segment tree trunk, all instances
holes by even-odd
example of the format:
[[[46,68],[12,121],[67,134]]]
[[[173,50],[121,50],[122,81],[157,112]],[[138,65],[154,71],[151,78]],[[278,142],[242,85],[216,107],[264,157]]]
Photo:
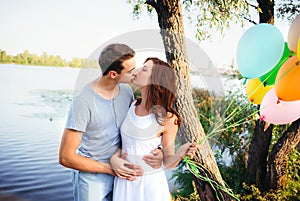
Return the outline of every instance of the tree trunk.
[[[257,0],[259,9],[258,11],[259,15],[259,23],[266,23],[274,25],[274,0]]]
[[[283,134],[274,146],[270,154],[268,164],[268,168],[269,170],[267,176],[267,190],[272,189],[280,189],[283,185],[285,181],[286,171],[286,166],[289,155],[293,149],[297,146],[300,141],[300,117],[297,121],[293,122],[289,128]]]
[[[271,142],[273,126],[272,124],[270,125],[265,122],[258,119],[257,121],[256,119],[256,124],[254,132],[249,149],[247,165],[245,178],[246,184],[250,185],[252,184],[256,184],[258,188],[262,191],[264,191],[266,175],[267,173],[267,161],[269,150],[270,142]]]
[[[248,155],[248,160],[246,166],[245,182],[249,185],[254,184],[262,191],[266,190],[265,189],[265,185],[267,170],[267,164],[270,144],[272,136],[273,125],[266,124],[266,122],[260,120],[256,120],[256,123],[253,135],[250,143]],[[257,0],[258,4],[259,23],[265,23],[274,24],[274,1],[270,0]]]
[[[199,142],[201,139],[205,138],[205,134],[197,115],[192,96],[192,87],[190,83],[189,70],[189,65],[186,47],[182,17],[181,4],[179,0],[163,0],[151,1],[149,0],[145,2],[153,7],[154,7],[158,15],[158,22],[161,29],[161,33],[168,62],[172,65],[176,72],[177,78],[177,97],[176,106],[182,119],[182,125],[179,129],[178,135],[180,143],[191,142],[195,141]],[[201,146],[194,159],[197,162],[206,167],[207,172],[201,172],[202,176],[207,176],[220,185],[224,185],[213,153],[207,140],[201,145]],[[213,189],[209,182],[203,181],[195,177],[194,178],[198,193],[202,201],[206,201],[219,200],[216,195],[223,197],[223,200],[232,200],[226,193]]]

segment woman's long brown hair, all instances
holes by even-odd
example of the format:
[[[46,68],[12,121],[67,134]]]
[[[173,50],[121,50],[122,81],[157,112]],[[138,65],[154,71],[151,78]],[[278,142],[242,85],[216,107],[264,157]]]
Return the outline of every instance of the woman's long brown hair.
[[[159,124],[164,125],[165,120],[171,117],[167,117],[167,112],[172,113],[172,116],[176,115],[178,119],[174,124],[180,125],[180,117],[178,113],[174,108],[174,102],[176,98],[176,76],[173,68],[167,63],[157,58],[153,57],[150,57],[145,60],[144,64],[145,63],[150,60],[153,62],[153,65],[150,85],[148,87],[147,97],[145,106],[147,110],[153,112],[155,115],[156,119]],[[137,99],[136,105],[139,105],[141,103],[141,99]]]

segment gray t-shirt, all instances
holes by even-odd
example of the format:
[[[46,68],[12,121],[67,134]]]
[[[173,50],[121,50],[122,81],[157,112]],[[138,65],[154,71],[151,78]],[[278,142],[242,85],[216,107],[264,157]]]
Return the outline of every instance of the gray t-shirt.
[[[133,93],[129,85],[125,84],[120,84],[119,93],[114,99],[108,100],[103,98],[96,93],[89,87],[85,87],[78,95],[74,97],[67,119],[66,128],[67,128],[83,132],[83,135],[80,146],[78,150],[79,154],[97,161],[108,162],[110,158],[120,146],[120,127],[126,115],[133,98]]]

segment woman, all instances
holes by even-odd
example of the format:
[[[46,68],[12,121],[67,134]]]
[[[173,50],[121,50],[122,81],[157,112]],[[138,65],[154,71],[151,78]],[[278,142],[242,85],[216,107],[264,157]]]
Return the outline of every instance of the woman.
[[[175,140],[177,131],[180,124],[180,119],[179,115],[173,107],[175,99],[175,83],[176,79],[174,71],[169,64],[156,58],[147,58],[142,69],[137,69],[133,84],[140,88],[141,98],[132,103],[130,108],[121,127],[122,145],[122,153],[127,152],[127,160],[143,167],[144,173],[142,177],[138,177],[135,181],[130,181],[117,177],[115,179],[114,184],[113,201],[130,201],[134,200],[147,201],[164,201],[171,200],[167,180],[162,167],[155,169],[146,164],[143,155],[148,154],[158,146],[162,146],[163,156],[163,166],[168,169],[173,168],[187,155],[193,156],[197,148],[197,143],[187,143],[181,146],[175,154]]]

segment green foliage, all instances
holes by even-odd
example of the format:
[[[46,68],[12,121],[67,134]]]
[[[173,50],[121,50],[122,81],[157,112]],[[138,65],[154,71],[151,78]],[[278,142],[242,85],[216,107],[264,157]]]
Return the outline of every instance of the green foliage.
[[[172,179],[176,178],[174,184],[178,186],[179,186],[177,191],[173,193],[173,197],[189,198],[188,197],[192,194],[196,192],[195,191],[193,187],[193,177],[191,173],[188,169],[185,168],[185,163],[183,162],[181,162],[177,167],[174,172],[171,178]]]
[[[242,184],[245,172],[248,148],[249,146],[253,131],[255,127],[254,120],[258,118],[257,112],[258,112],[257,108],[247,100],[244,90],[240,90],[242,86],[229,80],[226,84],[230,87],[224,87],[231,90],[226,91],[226,95],[222,101],[224,106],[226,107],[223,113],[223,120],[222,129],[219,136],[218,134],[215,141],[219,143],[214,143],[215,156],[223,179],[235,192],[240,193],[243,191]],[[224,156],[229,155],[226,157]]]
[[[17,54],[16,56],[8,55],[7,55],[6,51],[0,49],[0,63],[11,63],[27,65],[31,65],[50,66],[60,66],[81,67],[85,67],[86,59],[73,58],[71,62],[69,62],[61,58],[60,56],[56,55],[49,55],[45,52],[40,56],[39,56],[35,54],[30,54],[28,50],[26,50],[22,53]]]
[[[211,37],[213,33],[218,32],[223,34],[226,29],[229,29],[231,23],[239,24],[243,27],[246,20],[252,23],[256,22],[251,18],[250,13],[250,9],[256,9],[256,12],[258,15],[259,9],[254,5],[249,4],[253,2],[257,3],[257,1],[235,0],[209,0],[205,1],[201,0],[182,0],[183,13],[183,17],[189,22],[194,32],[196,38],[200,41],[207,39]],[[300,14],[300,7],[299,0],[279,0],[275,2],[276,14],[277,18],[286,19],[290,21],[294,20],[296,16]],[[135,18],[138,18],[141,13],[146,10],[152,17],[153,7],[146,4],[146,0],[126,0],[133,8],[133,14]]]
[[[225,164],[222,159],[222,155],[219,153],[217,153],[215,154],[219,169],[223,179],[227,184],[230,188],[232,188],[234,192],[239,193],[243,193],[244,191],[244,189],[242,187],[244,179],[245,171],[246,171],[244,158],[241,156],[232,156],[230,157],[234,157],[230,165]]]
[[[195,35],[198,40],[202,40],[210,37],[213,32],[220,31],[222,34],[225,29],[228,29],[231,22],[243,24],[243,17],[248,15],[248,3],[244,0],[210,0],[206,1],[198,0],[194,1],[188,0],[182,0],[183,13],[183,17],[189,21],[192,28],[194,28]],[[128,3],[132,5],[133,9],[133,14],[137,19],[141,12],[146,11],[151,14],[154,8],[146,4],[146,0],[127,0]]]
[[[181,195],[180,193],[176,194],[173,194],[172,197],[172,201],[199,201],[200,199],[198,194],[197,191],[194,181],[192,181],[192,189],[190,189],[194,191],[186,196]]]
[[[284,132],[288,129],[289,125],[290,124],[286,124],[284,125],[273,125],[272,136],[271,143],[269,148],[269,152],[271,152],[272,149],[278,140],[281,136],[283,132]]]
[[[282,190],[282,195],[285,197],[290,198],[290,200],[296,200],[294,199],[300,200],[300,154],[298,150],[296,149],[294,149],[290,155],[287,164],[286,183],[284,186],[284,188]]]
[[[140,13],[144,11],[142,10],[146,10],[150,16],[152,16],[153,8],[153,7],[145,3],[147,1],[143,0],[127,0],[128,4],[131,4],[133,7],[133,17],[136,19],[138,19],[140,14],[142,14]]]
[[[74,58],[71,60],[70,67],[79,67],[83,65],[81,59],[77,58]]]
[[[195,89],[193,91],[193,98],[194,102],[197,112],[197,114],[199,118],[203,128],[206,134],[209,130],[210,130],[212,121],[212,113],[211,115],[212,108],[212,104],[213,100],[208,91],[207,90]]]
[[[236,158],[240,158],[238,163],[242,163],[246,151],[249,144],[254,126],[254,119],[257,118],[257,110],[247,99],[244,93],[236,86],[231,83],[229,83],[232,87],[231,91],[227,91],[225,97],[220,97],[208,92],[204,90],[194,89],[193,95],[194,99],[194,103],[196,107],[200,121],[207,135],[211,135],[210,137],[211,145],[216,149],[218,162],[222,165],[222,156],[225,151],[228,151],[230,155]],[[236,90],[234,90],[235,86]]]
[[[244,189],[248,192],[245,194],[241,196],[241,200],[250,201],[254,200],[261,201],[278,201],[276,200],[285,201],[295,201],[300,200],[300,178],[299,174],[300,160],[300,154],[295,148],[291,154],[290,154],[287,166],[286,180],[284,185],[282,189],[276,190],[270,190],[272,191],[262,193],[255,185],[246,186],[248,185],[243,184]]]
[[[243,16],[248,16],[248,5],[246,1],[242,0],[213,0],[203,1],[200,0],[196,1],[184,1],[184,14],[187,18],[193,28],[195,27],[194,31],[197,39],[200,41],[207,38],[211,37],[211,35],[217,31],[218,32],[223,33],[226,28],[227,30],[230,26],[230,23],[233,22],[237,24],[240,23],[243,27]]]

